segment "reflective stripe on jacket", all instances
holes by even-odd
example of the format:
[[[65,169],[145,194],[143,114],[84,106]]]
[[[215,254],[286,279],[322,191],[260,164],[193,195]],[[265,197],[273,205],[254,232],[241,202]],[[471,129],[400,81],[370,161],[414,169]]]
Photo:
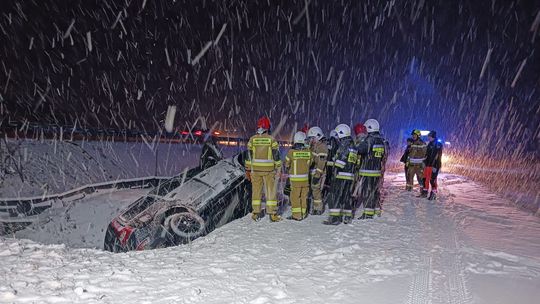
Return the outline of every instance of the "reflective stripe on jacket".
[[[267,172],[272,171],[281,166],[281,160],[279,154],[279,146],[277,141],[269,134],[264,133],[262,134],[257,134],[251,137],[247,145],[250,157],[246,162],[246,170]]]
[[[294,147],[289,150],[286,157],[286,161],[285,165],[289,174],[290,181],[307,185],[309,180],[309,175],[310,167],[312,163],[313,159],[312,153],[306,149],[299,149],[298,147]]]

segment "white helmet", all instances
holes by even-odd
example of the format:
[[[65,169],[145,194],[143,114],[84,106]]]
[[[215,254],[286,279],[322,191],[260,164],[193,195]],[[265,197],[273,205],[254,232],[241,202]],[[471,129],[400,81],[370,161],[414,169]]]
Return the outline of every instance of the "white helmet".
[[[316,138],[317,142],[318,141],[325,136],[321,128],[316,126],[314,127],[312,127],[308,130],[307,137],[311,137]]]
[[[335,130],[337,133],[339,139],[346,137],[350,137],[351,135],[351,130],[349,126],[345,124],[339,124],[336,128]]]
[[[306,134],[303,132],[299,131],[294,134],[294,143],[305,144]]]
[[[337,140],[338,136],[338,135],[335,129],[334,129],[332,131],[331,129],[329,136],[332,138],[336,138]]]
[[[378,121],[374,119],[368,119],[364,124],[369,134],[370,133],[375,132],[379,132],[380,130],[380,126]]]

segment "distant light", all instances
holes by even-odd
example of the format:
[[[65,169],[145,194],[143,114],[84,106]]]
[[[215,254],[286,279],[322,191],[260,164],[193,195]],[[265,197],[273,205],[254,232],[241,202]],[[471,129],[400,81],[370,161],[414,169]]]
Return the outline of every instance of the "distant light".
[[[202,131],[200,130],[198,130],[193,133],[197,136],[201,136],[202,135]]]
[[[442,143],[442,140],[440,139],[436,140],[440,143]]]
[[[238,145],[238,142],[236,141],[218,141],[218,144],[225,145],[229,146]]]
[[[446,154],[443,154],[441,160],[442,164],[444,165],[450,163],[452,161],[452,157]]]
[[[187,131],[182,131],[181,134],[183,135],[187,135],[190,133]]]
[[[447,141],[444,143],[447,145],[451,145],[451,143]]]
[[[422,137],[423,136],[427,136],[430,132],[431,131],[422,130],[420,132]]]
[[[215,135],[219,135],[222,134],[218,131],[214,131],[213,134]]]

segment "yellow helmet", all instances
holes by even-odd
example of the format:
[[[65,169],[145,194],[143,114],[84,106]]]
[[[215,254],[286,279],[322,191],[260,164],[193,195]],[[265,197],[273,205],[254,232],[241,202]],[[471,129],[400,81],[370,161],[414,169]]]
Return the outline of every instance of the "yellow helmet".
[[[412,135],[416,135],[420,137],[421,135],[421,131],[417,129],[414,129],[411,134]]]

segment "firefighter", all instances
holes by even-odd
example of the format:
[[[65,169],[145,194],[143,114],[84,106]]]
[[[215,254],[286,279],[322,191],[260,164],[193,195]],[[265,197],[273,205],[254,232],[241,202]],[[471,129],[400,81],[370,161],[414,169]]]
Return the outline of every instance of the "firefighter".
[[[407,138],[406,143],[407,141],[407,145],[403,154],[400,160],[400,162],[404,163],[404,169],[406,181],[406,190],[409,190],[408,185],[412,185],[413,183],[413,181],[408,179],[410,178],[408,173],[409,161],[408,159],[410,151],[410,148],[413,142],[413,139],[411,138]]]
[[[424,177],[424,188],[426,196],[429,189],[431,183],[431,192],[428,198],[430,200],[435,200],[437,193],[437,176],[440,171],[441,165],[442,151],[443,147],[442,143],[438,141],[436,131],[430,131],[428,135],[428,142],[425,162]]]
[[[246,171],[252,184],[252,219],[258,221],[261,216],[261,207],[263,188],[266,200],[266,211],[270,216],[270,221],[274,222],[282,220],[277,213],[277,186],[276,179],[281,167],[281,162],[278,142],[270,134],[270,120],[266,117],[262,117],[258,120],[257,127],[257,134],[251,137],[247,145],[250,157],[246,162]]]
[[[411,134],[413,141],[409,149],[408,162],[409,163],[407,176],[408,183],[406,187],[406,191],[412,191],[414,184],[414,177],[416,176],[420,185],[421,189],[421,195],[425,194],[424,193],[423,184],[423,171],[424,163],[426,152],[426,146],[420,137],[421,134],[420,131],[415,129]]]
[[[326,195],[329,190],[332,181],[334,165],[333,158],[336,152],[339,145],[337,134],[336,130],[331,130],[329,138],[327,142],[328,153],[326,165],[326,173],[324,189],[323,197],[329,197]]]
[[[322,215],[324,207],[322,195],[323,180],[326,170],[326,163],[328,155],[328,148],[325,142],[324,134],[321,128],[316,126],[309,129],[307,135],[310,145],[313,158],[313,164],[310,172],[311,176],[311,191],[313,199],[312,210],[312,214],[317,215]]]
[[[289,175],[290,187],[291,188],[290,197],[292,216],[288,219],[301,220],[307,216],[307,202],[309,191],[309,175],[310,167],[313,161],[312,154],[306,144],[306,134],[300,131],[295,133],[293,142],[293,146],[287,153],[285,166]]]
[[[364,124],[359,123],[354,126],[355,139],[354,140],[356,145],[358,145],[362,140],[366,138],[367,134],[367,130]]]
[[[388,141],[382,137],[380,133],[380,127],[378,121],[374,119],[368,119],[365,123],[368,133],[367,137],[358,145],[358,152],[362,160],[358,173],[361,179],[360,199],[364,205],[364,212],[358,219],[366,219],[373,218],[374,215],[381,216],[381,200],[380,189],[382,186],[382,180],[384,175],[385,167],[388,151]]]
[[[348,225],[352,220],[352,188],[354,181],[354,176],[358,155],[351,136],[351,130],[349,126],[345,124],[341,124],[336,127],[336,131],[339,139],[339,145],[336,153],[333,159],[334,163],[334,176],[331,185],[331,198],[329,201],[329,218],[322,223],[328,225],[337,225],[342,222]]]
[[[357,209],[360,207],[361,203],[360,196],[359,196],[361,188],[361,180],[360,182],[361,177],[356,173],[353,191],[353,218]],[[354,126],[355,140],[354,140],[356,147],[368,136],[367,130],[364,124],[359,123]],[[361,157],[358,157],[357,164],[357,168],[356,172],[358,172],[358,168],[360,167],[362,159]]]

